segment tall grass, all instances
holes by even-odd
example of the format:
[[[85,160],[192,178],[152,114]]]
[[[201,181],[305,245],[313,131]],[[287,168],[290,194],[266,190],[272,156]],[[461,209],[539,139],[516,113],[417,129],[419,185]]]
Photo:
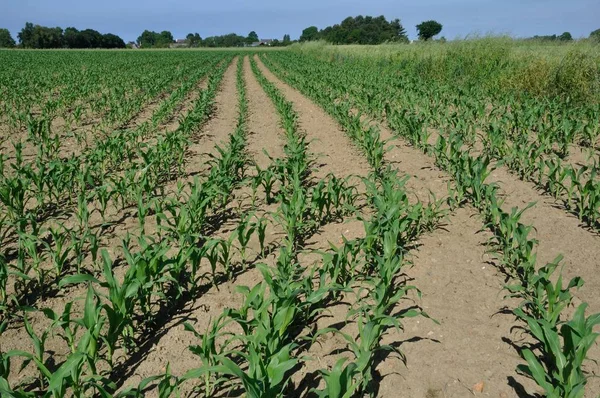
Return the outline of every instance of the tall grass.
[[[507,37],[487,37],[447,42],[425,42],[409,44],[386,44],[374,46],[347,45],[343,46],[329,45],[323,42],[315,42],[292,46],[292,50],[311,54],[325,58],[332,62],[351,62],[368,63],[374,67],[395,69],[398,73],[407,74],[423,81],[436,81],[466,88],[481,88],[494,95],[505,95],[509,94],[533,96],[543,98],[560,98],[578,102],[600,103],[600,45],[587,40],[568,43],[518,40]]]

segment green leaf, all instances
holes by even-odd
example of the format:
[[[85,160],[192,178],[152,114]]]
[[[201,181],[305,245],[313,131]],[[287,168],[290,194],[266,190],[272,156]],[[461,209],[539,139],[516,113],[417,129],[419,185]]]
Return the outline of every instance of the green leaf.
[[[522,353],[523,357],[527,361],[528,365],[528,374],[535,380],[537,384],[541,387],[548,393],[554,393],[554,389],[550,383],[548,383],[546,373],[544,369],[540,363],[531,350],[525,348]]]
[[[86,282],[90,282],[100,284],[100,281],[91,275],[87,274],[76,274],[78,275],[74,275],[63,278],[58,284],[60,288],[72,284],[76,284]]]

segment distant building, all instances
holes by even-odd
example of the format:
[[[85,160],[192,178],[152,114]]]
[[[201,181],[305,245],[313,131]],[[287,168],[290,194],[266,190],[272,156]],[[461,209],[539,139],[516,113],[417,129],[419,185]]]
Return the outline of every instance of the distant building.
[[[259,41],[251,44],[251,47],[267,46],[271,46],[273,42],[273,39],[263,39]]]
[[[126,47],[128,48],[135,49],[139,49],[139,48],[138,44],[132,41],[131,41],[127,43]]]
[[[188,43],[187,39],[177,39],[174,43],[170,44],[170,48],[184,48],[189,47],[189,43]]]

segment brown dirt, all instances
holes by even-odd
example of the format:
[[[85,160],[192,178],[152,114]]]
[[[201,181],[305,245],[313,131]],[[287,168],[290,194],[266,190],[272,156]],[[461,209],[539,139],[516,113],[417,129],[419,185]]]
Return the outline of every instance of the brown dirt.
[[[206,161],[211,154],[213,155],[217,153],[215,144],[221,146],[227,141],[229,135],[233,132],[236,127],[238,112],[238,101],[236,83],[236,78],[237,58],[235,58],[228,67],[221,82],[221,89],[215,98],[214,107],[214,112],[200,133],[192,136],[192,143],[188,149],[190,156],[195,160],[187,162],[186,171],[191,175],[196,174],[206,169]],[[193,93],[196,97],[200,93]]]
[[[285,143],[285,133],[283,129],[280,125],[280,121],[274,106],[269,98],[260,85],[253,73],[250,66],[249,58],[245,56],[244,63],[244,78],[246,83],[246,87],[248,102],[248,151],[258,166],[262,169],[268,166],[271,162],[269,158],[264,152],[273,158],[283,158],[285,154],[283,150]]]
[[[515,340],[510,328],[515,326],[514,317],[497,313],[505,308],[513,308],[517,304],[503,299],[502,278],[490,262],[491,258],[485,254],[485,244],[492,234],[481,231],[483,225],[475,209],[468,207],[454,211],[445,221],[444,225],[421,239],[413,259],[414,267],[406,272],[423,294],[422,300],[417,302],[433,318],[439,321],[441,326],[423,318],[407,319],[405,323],[406,333],[391,333],[386,343],[404,342],[400,348],[407,356],[407,367],[392,355],[377,368],[384,376],[379,395],[383,397],[429,397],[439,393],[439,397],[465,397],[476,383],[485,382],[484,396],[513,396],[515,392],[507,383],[507,377],[513,377],[530,389],[531,383],[515,374],[514,370],[521,361],[518,354],[504,339]],[[394,139],[385,159],[401,172],[411,176],[406,185],[409,192],[416,195],[420,201],[426,203],[432,193],[436,199],[446,198],[451,177],[433,165],[433,160],[401,139]],[[383,139],[390,139],[394,134],[388,129],[379,125]],[[398,395],[397,385],[402,385],[403,393]]]
[[[576,217],[565,212],[563,208],[555,203],[554,199],[538,192],[532,183],[524,182],[508,172],[505,167],[500,167],[490,175],[489,182],[496,182],[501,186],[500,193],[505,200],[503,207],[505,211],[510,211],[511,207],[525,208],[529,203],[536,202],[535,206],[527,210],[523,215],[521,221],[527,225],[533,225],[535,229],[532,234],[539,242],[537,249],[537,258],[539,266],[553,261],[558,255],[563,255],[563,276],[566,284],[572,277],[581,276],[586,284],[578,291],[574,293],[576,299],[574,304],[578,305],[583,301],[589,304],[587,315],[594,314],[600,312],[600,276],[598,272],[600,263],[600,236],[595,232],[585,229]],[[595,344],[588,353],[588,360],[586,364],[586,370],[596,375],[600,375],[600,362],[593,363],[600,360],[600,344]],[[600,391],[600,379],[591,377],[587,391]]]
[[[599,154],[598,151],[593,148],[586,148],[576,145],[572,145],[569,149],[569,154],[566,161],[569,164],[578,169],[586,165],[592,165],[594,161],[598,159]]]
[[[567,213],[555,203],[551,197],[538,192],[533,184],[520,180],[503,167],[498,167],[490,176],[488,181],[498,183],[500,187],[500,194],[505,200],[503,207],[505,211],[510,211],[514,207],[525,208],[529,203],[536,202],[535,206],[526,211],[521,219],[524,224],[534,226],[533,237],[539,240],[538,253],[538,263],[543,264],[553,261],[559,254],[563,254],[565,258],[565,276],[570,277],[578,275],[585,279],[586,284],[578,294],[581,298],[589,303],[592,311],[596,312],[600,311],[600,297],[597,293],[600,289],[600,276],[597,271],[600,257],[600,236],[595,233],[584,228],[576,217]]]
[[[259,58],[254,56],[258,66],[267,79],[273,83],[293,105],[299,116],[299,123],[301,130],[305,131],[310,151],[318,156],[316,163],[317,168],[314,172],[315,178],[322,178],[331,173],[338,177],[343,178],[353,175],[362,176],[368,175],[369,167],[364,157],[360,155],[360,151],[354,146],[335,121],[319,107],[296,90],[283,82],[267,69]]]
[[[470,395],[475,384],[483,382],[485,386],[483,394],[473,394],[477,396],[515,396],[515,392],[508,382],[511,377],[525,385],[529,391],[534,391],[534,384],[515,374],[515,368],[521,361],[519,355],[505,339],[515,341],[522,337],[517,333],[510,333],[515,324],[513,315],[498,313],[505,308],[514,308],[518,303],[503,298],[505,293],[502,289],[502,277],[484,253],[486,240],[492,235],[486,232],[474,233],[482,226],[474,209],[467,207],[458,210],[448,218],[447,225],[425,236],[419,241],[420,247],[414,255],[414,267],[406,272],[423,294],[420,304],[431,317],[439,321],[440,326],[424,318],[406,319],[404,334],[392,333],[387,339],[387,343],[403,342],[399,348],[407,355],[407,367],[392,356],[384,361],[379,368],[382,374],[386,375],[381,384],[380,397],[428,397],[437,392],[439,397],[465,397]],[[403,392],[398,394],[399,385]]]

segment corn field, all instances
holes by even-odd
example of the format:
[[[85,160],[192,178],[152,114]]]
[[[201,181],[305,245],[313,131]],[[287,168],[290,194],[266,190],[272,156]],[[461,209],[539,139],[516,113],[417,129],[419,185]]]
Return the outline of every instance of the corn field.
[[[85,51],[0,51],[0,233],[0,395],[8,397],[192,397],[431,397],[497,396],[596,397],[600,395],[600,350],[596,341],[600,328],[600,177],[600,101],[494,89],[492,84],[427,79],[406,63],[290,49],[283,51]]]

